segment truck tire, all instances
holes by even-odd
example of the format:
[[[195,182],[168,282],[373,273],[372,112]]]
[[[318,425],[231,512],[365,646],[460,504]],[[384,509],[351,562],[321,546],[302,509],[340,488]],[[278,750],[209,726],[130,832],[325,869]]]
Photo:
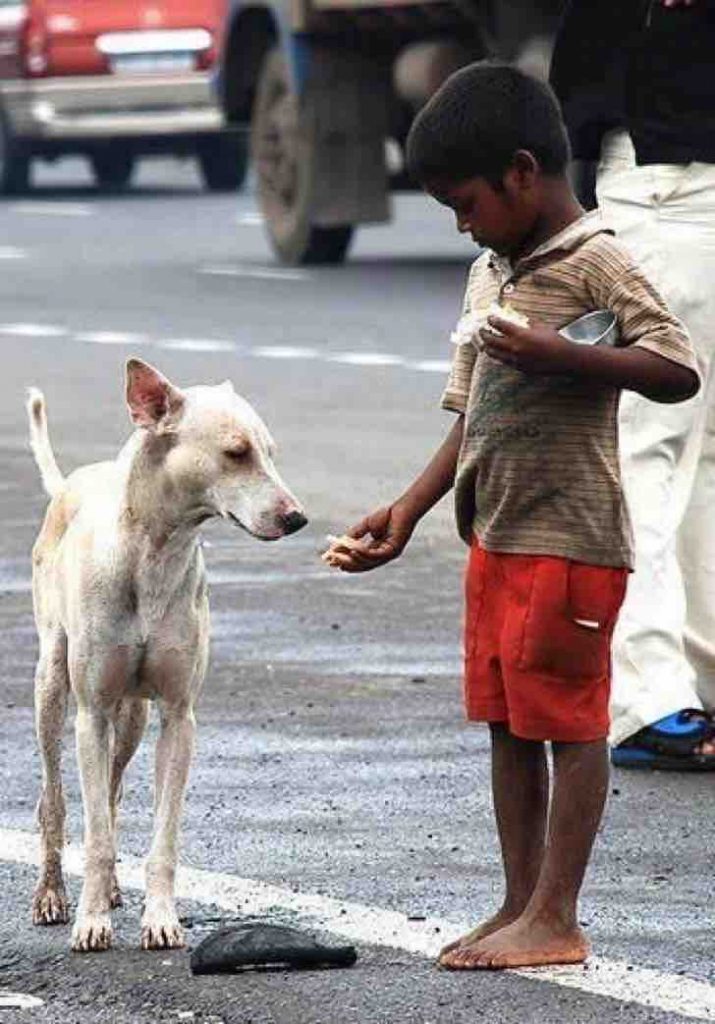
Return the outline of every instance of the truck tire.
[[[198,159],[202,178],[205,188],[212,192],[233,192],[241,188],[246,177],[249,155],[248,140],[246,134],[237,132],[231,134],[210,136],[200,142],[198,150]]]
[[[251,153],[256,171],[259,199],[273,248],[281,261],[288,264],[332,264],[342,262],[347,252],[353,232],[353,225],[318,226],[311,222],[313,178],[312,169],[314,149],[316,144],[314,122],[306,105],[310,103],[309,96],[302,107],[293,92],[286,60],[279,47],[267,53],[261,68],[251,124]]]
[[[6,119],[0,110],[0,195],[17,195],[28,191],[30,186],[30,178],[31,162],[29,154],[25,152],[13,133]]]
[[[97,186],[101,191],[114,192],[121,191],[128,187],[134,170],[135,162],[134,156],[129,150],[118,147],[110,147],[91,154],[90,161]]]

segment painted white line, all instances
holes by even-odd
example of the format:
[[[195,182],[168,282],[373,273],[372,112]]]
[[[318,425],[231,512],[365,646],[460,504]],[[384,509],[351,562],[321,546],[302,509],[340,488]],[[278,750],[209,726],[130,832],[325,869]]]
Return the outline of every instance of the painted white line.
[[[22,993],[17,993],[2,989],[0,989],[0,1008],[11,1008],[30,1009],[39,1007],[44,1005],[44,1001],[38,997]]]
[[[424,372],[432,372],[446,374],[450,372],[452,364],[448,361],[444,360],[422,360],[424,361],[413,362],[408,364],[409,368]]]
[[[0,260],[20,260],[26,258],[27,254],[24,250],[7,246],[0,246]]]
[[[259,357],[274,359],[313,359],[319,357],[320,353],[316,349],[308,348],[285,346],[260,346],[250,350],[250,354]]]
[[[161,348],[184,351],[213,352],[220,352],[235,351],[236,345],[230,341],[215,339],[204,339],[178,338],[176,339],[168,339],[158,342],[158,346]]]
[[[42,215],[76,217],[90,216],[95,212],[92,207],[80,204],[62,203],[52,203],[39,202],[35,203],[20,203],[10,206],[10,212],[26,215]]]
[[[235,277],[240,278],[285,281],[294,281],[298,282],[310,280],[310,276],[306,271],[275,268],[250,267],[231,265],[210,265],[199,268],[199,273],[206,275]]]
[[[237,219],[238,224],[242,226],[262,226],[264,223],[264,217],[259,212],[250,212],[239,215]]]
[[[22,322],[18,323],[10,323],[0,325],[0,334],[27,337],[59,337],[68,334],[67,329],[57,325],[29,323]]]
[[[399,356],[387,353],[367,352],[346,352],[329,356],[329,361],[339,363],[361,366],[378,366],[397,365],[404,364],[403,358]]]
[[[265,883],[222,873],[179,867],[176,889],[179,898],[216,906],[246,916],[277,915],[298,916],[309,927],[362,943],[389,947],[433,958],[441,945],[467,930],[470,926],[436,918],[412,921],[400,913],[313,894],[296,892]],[[715,986],[683,976],[623,962],[592,957],[587,966],[527,969],[512,972],[535,981],[563,986],[591,994],[681,1015],[694,1020],[715,1021]],[[39,844],[37,835],[22,830],[0,829],[0,861],[29,865],[39,865]],[[123,855],[118,870],[121,886],[140,891],[144,890],[143,862],[137,858]],[[83,852],[73,843],[64,849],[64,866],[69,875],[83,876]]]
[[[75,340],[83,342],[110,345],[123,345],[144,344],[148,342],[147,336],[139,333],[115,331],[97,331],[93,332],[84,332],[75,334]]]

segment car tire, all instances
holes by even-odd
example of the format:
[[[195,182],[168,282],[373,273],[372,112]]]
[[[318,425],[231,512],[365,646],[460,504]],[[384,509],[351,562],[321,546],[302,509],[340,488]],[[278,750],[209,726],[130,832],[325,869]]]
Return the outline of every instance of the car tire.
[[[301,104],[293,92],[286,58],[279,48],[274,48],[264,58],[257,89],[251,128],[251,156],[256,170],[259,199],[272,246],[281,261],[288,264],[334,264],[344,261],[353,233],[353,225],[319,226],[311,222],[314,182],[312,173],[316,140],[316,119],[311,116],[309,96]]]
[[[30,187],[31,159],[15,136],[6,119],[0,110],[0,195],[17,195],[28,191]]]
[[[247,135],[241,131],[228,134],[211,136],[201,142],[198,151],[198,159],[201,175],[205,188],[212,192],[231,192],[239,190],[244,185],[249,159],[249,151]]]
[[[102,191],[111,192],[121,191],[129,186],[135,165],[135,159],[133,154],[126,150],[112,147],[105,150],[99,150],[90,156],[90,162],[97,187]]]

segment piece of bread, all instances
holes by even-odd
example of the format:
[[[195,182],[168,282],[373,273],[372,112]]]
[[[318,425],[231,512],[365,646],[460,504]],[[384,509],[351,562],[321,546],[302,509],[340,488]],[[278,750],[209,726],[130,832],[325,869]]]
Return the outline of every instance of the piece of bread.
[[[472,344],[475,340],[481,327],[485,325],[489,310],[483,310],[464,314],[460,319],[450,337],[453,344],[457,346]]]
[[[525,327],[529,326],[528,318],[514,309],[510,303],[506,302],[502,305],[495,301],[490,307],[466,314],[460,319],[450,337],[453,344],[457,346],[472,344],[478,344],[478,337],[480,329],[486,326],[495,333],[500,333],[487,322],[490,316],[500,317],[518,326]]]
[[[529,327],[529,321],[527,317],[519,312],[507,301],[502,306],[498,302],[494,302],[489,309],[488,316],[497,317],[521,327]]]
[[[361,541],[355,539],[345,534],[339,537],[331,535],[326,536],[331,545],[321,556],[322,560],[327,564],[333,567],[338,567],[340,563],[335,556],[339,554],[344,554],[354,550],[361,550],[363,546]]]

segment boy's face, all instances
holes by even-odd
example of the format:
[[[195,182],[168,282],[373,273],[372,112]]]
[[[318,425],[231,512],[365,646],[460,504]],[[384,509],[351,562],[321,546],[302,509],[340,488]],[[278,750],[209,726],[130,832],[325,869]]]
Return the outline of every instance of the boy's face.
[[[454,210],[458,232],[469,233],[478,245],[490,248],[498,254],[508,256],[518,251],[533,228],[538,212],[535,202],[533,183],[526,183],[513,167],[505,173],[501,188],[496,188],[484,178],[479,176],[459,182],[433,181],[427,183],[427,189],[436,200]]]

